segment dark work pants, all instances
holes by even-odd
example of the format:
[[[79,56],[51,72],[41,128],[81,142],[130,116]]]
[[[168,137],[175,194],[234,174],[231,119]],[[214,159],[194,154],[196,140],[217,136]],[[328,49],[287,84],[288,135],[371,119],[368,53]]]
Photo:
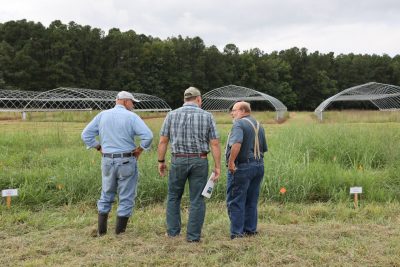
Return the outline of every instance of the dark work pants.
[[[227,184],[227,208],[230,221],[230,231],[231,237],[241,236],[247,233],[256,233],[258,214],[257,208],[260,188],[260,185],[264,175],[264,167],[263,160],[260,161],[254,160],[250,162],[238,164],[236,172],[233,174],[228,171]]]
[[[208,162],[207,158],[199,158],[195,157],[191,158],[172,157],[171,168],[170,166],[168,185],[167,210],[166,209],[167,232],[169,236],[175,236],[181,233],[181,218],[180,209],[181,199],[184,192],[185,184],[188,179],[189,183],[189,188],[190,202],[189,215],[187,227],[187,240],[191,241],[196,240],[200,240],[202,227],[204,222],[205,212],[206,208],[204,198],[201,194],[207,182],[208,170]]]

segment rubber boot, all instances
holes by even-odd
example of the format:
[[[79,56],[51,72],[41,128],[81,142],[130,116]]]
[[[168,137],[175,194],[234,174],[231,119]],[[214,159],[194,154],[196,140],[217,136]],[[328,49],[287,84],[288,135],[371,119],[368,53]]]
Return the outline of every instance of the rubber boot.
[[[122,217],[118,216],[117,219],[116,225],[115,232],[117,235],[121,233],[125,232],[129,217]]]
[[[108,213],[104,214],[100,213],[98,215],[98,236],[101,236],[106,234],[107,232],[107,227]]]

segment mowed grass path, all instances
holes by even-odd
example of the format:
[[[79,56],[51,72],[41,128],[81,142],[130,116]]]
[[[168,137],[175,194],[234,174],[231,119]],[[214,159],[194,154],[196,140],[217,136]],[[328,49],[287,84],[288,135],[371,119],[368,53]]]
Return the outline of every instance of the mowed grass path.
[[[10,210],[3,210],[0,222],[0,266],[400,266],[400,204],[379,205],[373,204],[364,205],[355,211],[350,204],[294,204],[260,203],[259,235],[230,241],[229,236],[229,225],[224,203],[209,203],[203,233],[202,242],[198,244],[187,243],[184,238],[187,214],[187,207],[183,207],[183,229],[182,236],[173,239],[165,237],[164,217],[164,206],[159,204],[137,209],[124,234],[117,236],[113,234],[115,223],[115,209],[111,214],[108,234],[100,238],[91,236],[96,227],[96,215],[94,206],[87,205],[67,206],[58,208],[44,209],[38,212]]]

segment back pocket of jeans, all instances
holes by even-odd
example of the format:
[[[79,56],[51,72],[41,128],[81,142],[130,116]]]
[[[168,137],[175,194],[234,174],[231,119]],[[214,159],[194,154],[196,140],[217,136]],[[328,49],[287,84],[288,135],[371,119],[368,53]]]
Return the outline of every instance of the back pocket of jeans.
[[[134,175],[135,170],[135,166],[132,159],[128,159],[130,160],[122,161],[119,167],[119,171],[121,178],[126,178]]]
[[[107,160],[103,158],[101,166],[102,175],[105,176],[109,176],[111,173],[112,163]]]

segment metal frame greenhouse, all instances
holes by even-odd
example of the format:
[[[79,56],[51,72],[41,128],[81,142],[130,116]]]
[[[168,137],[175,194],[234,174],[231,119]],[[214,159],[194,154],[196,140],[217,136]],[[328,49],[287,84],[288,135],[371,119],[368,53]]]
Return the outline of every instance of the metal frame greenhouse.
[[[39,92],[33,91],[29,91],[9,90],[0,90],[0,111],[4,112],[11,111],[9,112],[16,111],[21,111],[26,104],[36,96]]]
[[[23,112],[38,111],[71,111],[94,110],[102,110],[111,108],[115,106],[115,100],[118,93],[117,91],[96,90],[88,89],[61,87],[55,89],[43,92],[4,90],[0,90],[0,111],[19,111]],[[155,96],[139,93],[132,93],[136,99],[141,101],[135,105],[135,111],[160,111],[162,112],[171,110],[170,106],[163,100]]]
[[[234,85],[230,85],[222,87],[210,91],[203,95],[203,103],[202,105],[203,109],[210,111],[228,111],[236,101],[266,101],[272,105],[276,112],[276,120],[283,119],[286,112],[287,112],[287,108],[282,102],[275,98],[271,96],[261,92],[249,88]]]
[[[365,84],[356,86],[346,89],[339,93],[327,99],[320,104],[314,111],[319,120],[323,120],[323,112],[332,102],[341,101],[369,101],[381,111],[396,111],[400,109],[400,87],[398,86],[379,83],[374,82],[370,82]]]

